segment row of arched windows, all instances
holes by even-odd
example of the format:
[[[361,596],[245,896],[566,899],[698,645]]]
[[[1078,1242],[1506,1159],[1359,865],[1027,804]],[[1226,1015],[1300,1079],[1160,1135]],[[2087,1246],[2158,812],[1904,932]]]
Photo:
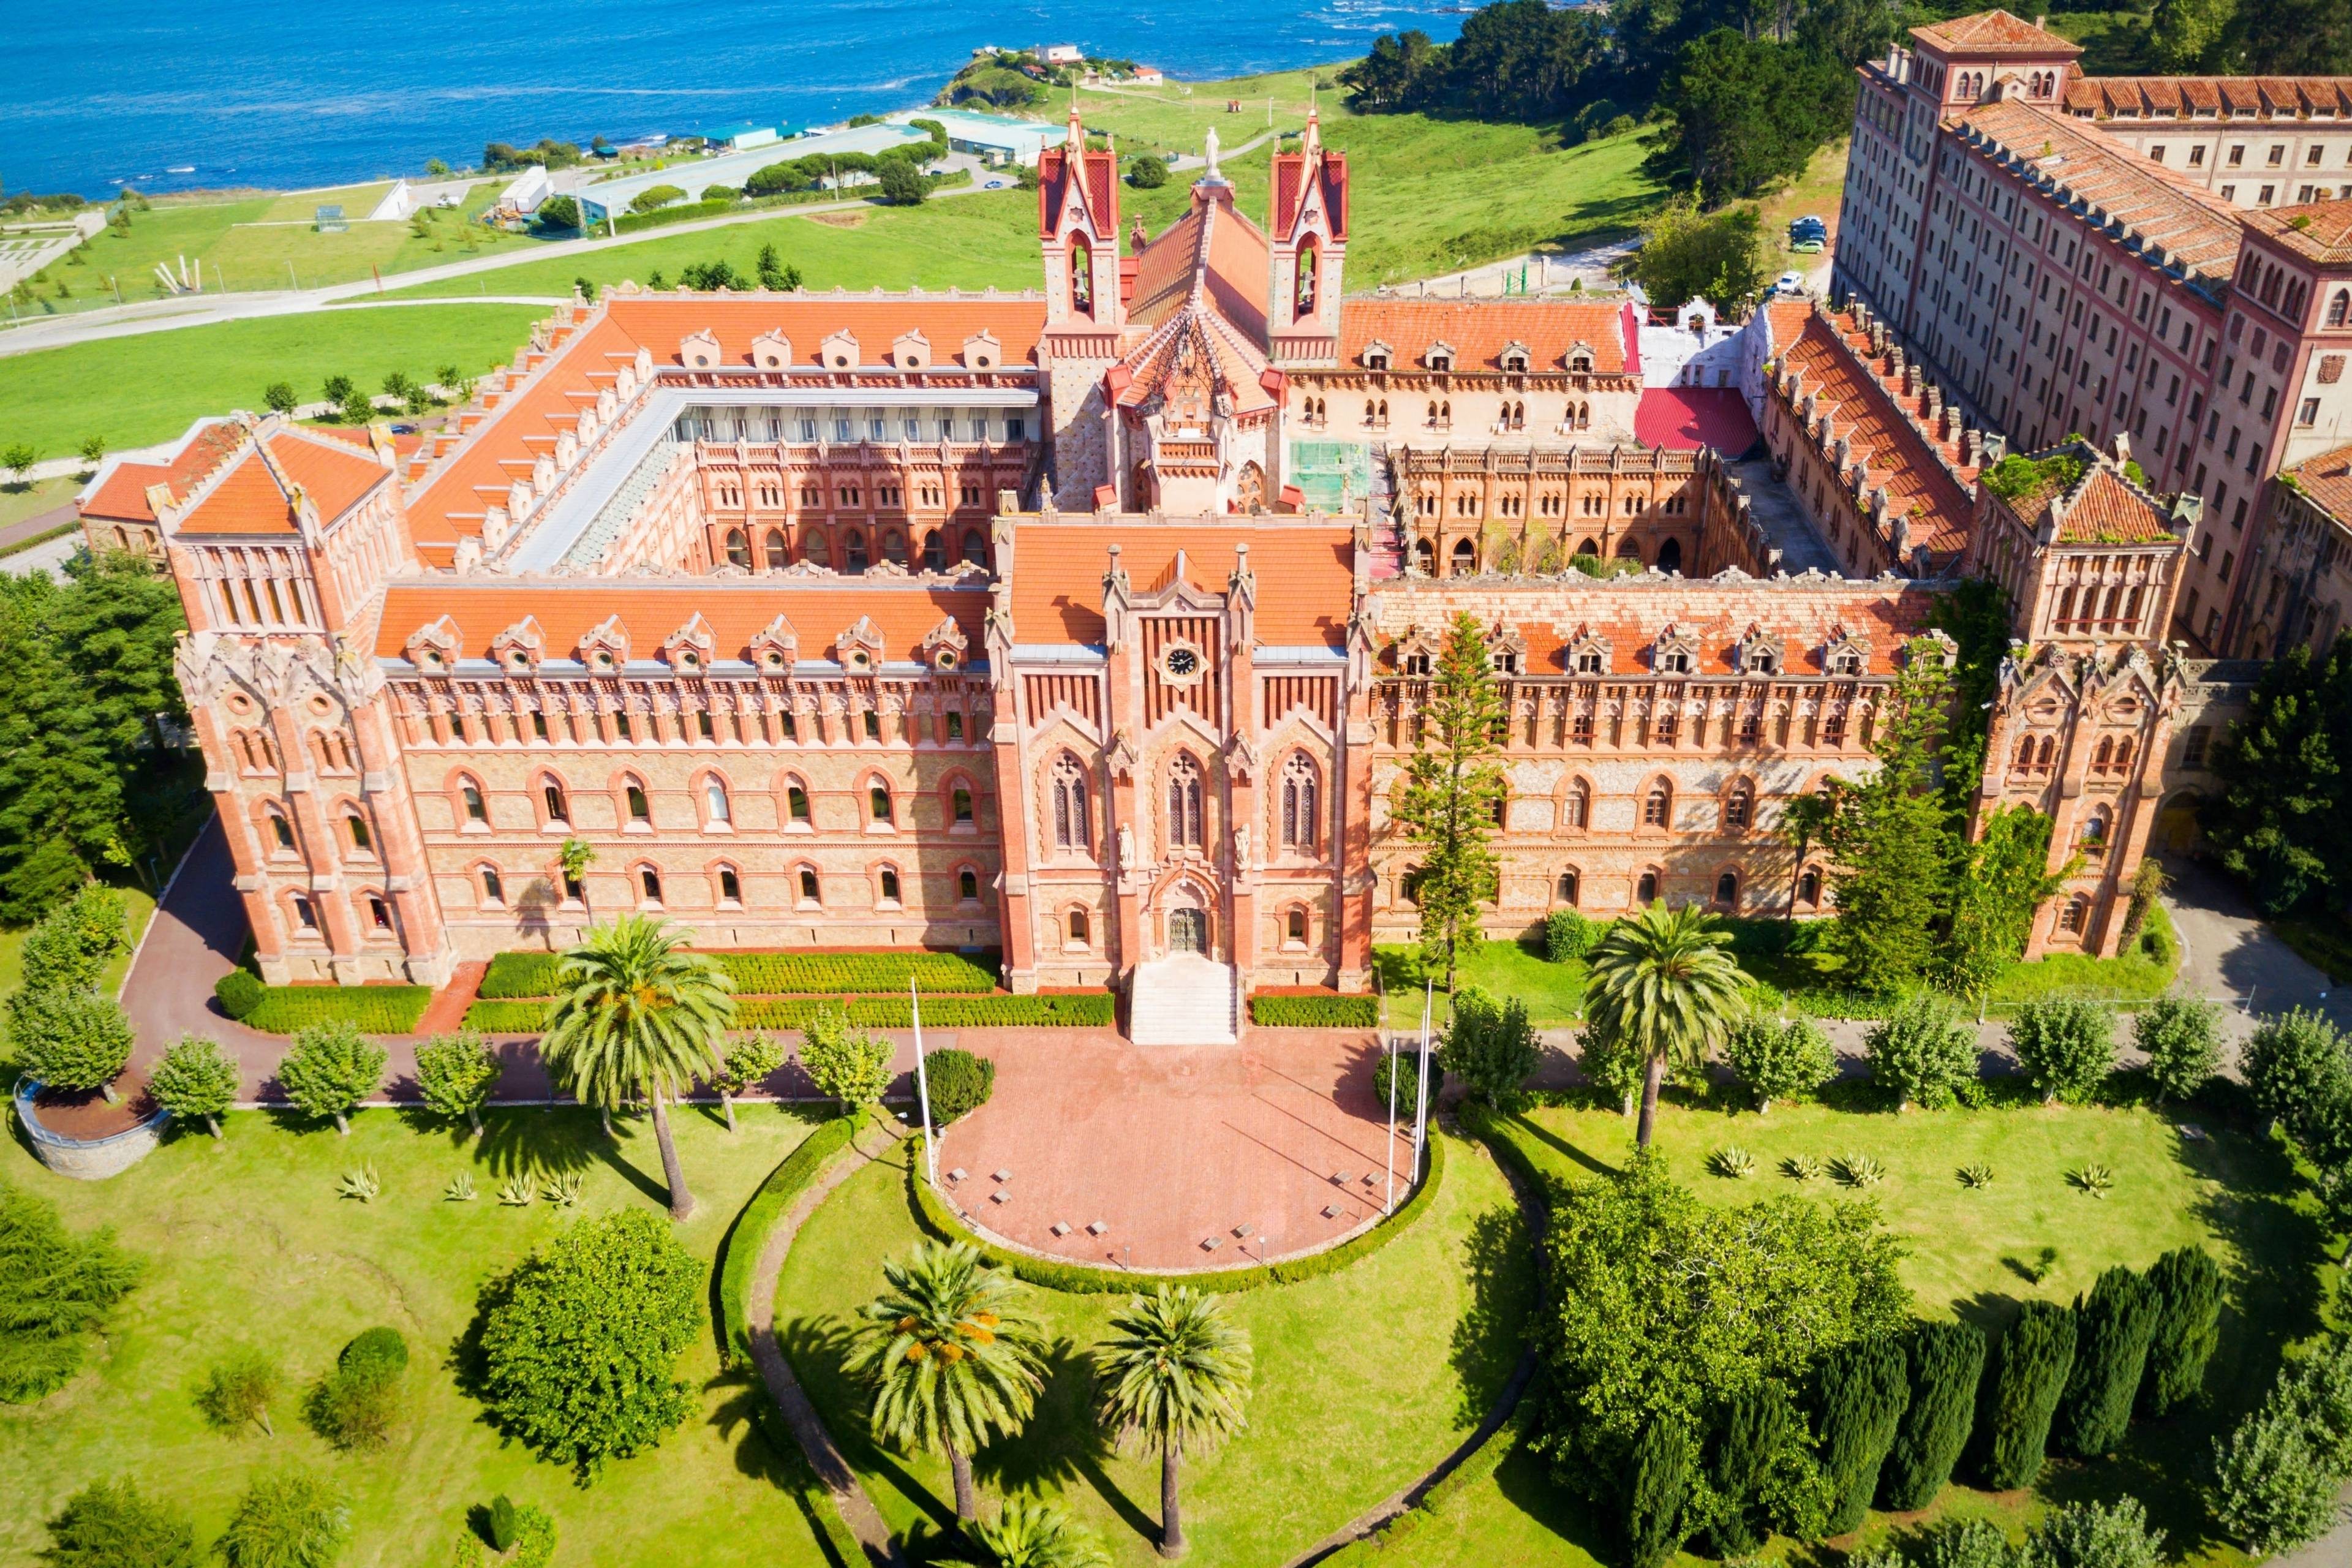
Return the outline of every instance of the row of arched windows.
[[[1278,775],[1275,840],[1283,850],[1300,855],[1314,855],[1322,847],[1320,768],[1305,752],[1292,752],[1283,763]],[[1087,769],[1074,752],[1059,752],[1046,770],[1046,809],[1055,850],[1089,855],[1095,847]],[[1199,761],[1189,752],[1179,752],[1169,764],[1163,825],[1169,846],[1199,849],[1204,846],[1203,773]]]
[[[853,526],[835,529],[830,540],[824,528],[805,525],[801,531],[802,558],[816,565],[834,567],[853,574],[865,572],[872,562],[866,531]],[[965,528],[951,541],[947,530],[925,530],[920,542],[919,569],[940,573],[949,570],[951,548],[961,564],[987,566],[987,540],[980,528]],[[783,530],[770,527],[761,536],[755,563],[778,571],[793,563],[792,552]],[[724,552],[729,563],[749,570],[755,565],[754,542],[744,528],[730,528],[724,537]],[[906,532],[896,527],[883,527],[876,541],[883,558],[911,569],[919,563],[908,560]]]
[[[704,869],[715,908],[747,909],[742,872],[731,863],[719,861]],[[631,862],[625,872],[635,903],[647,909],[664,906],[666,879],[660,867],[650,861]],[[904,908],[903,879],[899,867],[885,860],[866,868],[874,909]],[[794,909],[825,908],[824,879],[814,866],[803,863],[792,868],[786,877],[796,896]],[[487,860],[472,868],[481,908],[506,908],[509,897],[506,872]],[[952,871],[958,904],[977,903],[982,894],[981,868],[974,864],[961,864]],[[566,904],[585,903],[587,891],[577,875],[559,870]]]
[[[698,809],[698,826],[708,832],[732,832],[737,810],[729,781],[713,769],[697,773],[688,786]],[[550,772],[540,774],[530,791],[539,828],[570,828],[573,824],[571,792],[562,776]],[[649,788],[642,775],[625,772],[615,776],[612,786],[624,830],[652,831],[655,827]],[[869,827],[885,829],[899,827],[903,804],[894,784],[880,774],[868,774],[855,788],[864,802],[864,820]],[[977,827],[977,786],[959,772],[948,775],[935,789],[948,826]],[[478,778],[462,773],[453,776],[450,788],[460,827],[489,828],[485,790]],[[787,773],[779,781],[784,827],[813,827],[812,788],[801,774]]]

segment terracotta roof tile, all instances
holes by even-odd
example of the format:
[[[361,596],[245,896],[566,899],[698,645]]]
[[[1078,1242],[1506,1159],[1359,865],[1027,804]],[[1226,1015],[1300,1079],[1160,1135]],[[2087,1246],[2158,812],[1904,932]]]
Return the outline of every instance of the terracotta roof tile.
[[[2319,265],[2336,267],[2352,265],[2352,201],[2335,200],[2294,206],[2249,211],[2242,216],[2245,225],[2284,247]]]
[[[1505,300],[1459,300],[1352,299],[1341,302],[1339,361],[1343,366],[1360,366],[1363,351],[1374,342],[1386,343],[1393,353],[1392,366],[1401,371],[1419,370],[1429,345],[1441,342],[1452,345],[1461,370],[1498,372],[1503,351],[1515,342],[1528,349],[1530,372],[1557,374],[1564,370],[1570,352],[1580,346],[1591,350],[1595,374],[1616,374],[1630,369],[1621,307],[1611,302]]]
[[[331,524],[393,475],[373,454],[355,450],[349,444],[294,428],[278,431],[268,437],[268,453],[286,480],[307,495],[322,524]],[[175,527],[178,533],[196,535],[245,534],[289,534],[296,531],[289,493],[254,447],[248,447],[203,490]]]
[[[2112,469],[2102,466],[2093,472],[2067,507],[2057,539],[2063,543],[2168,542],[2175,539],[2167,513]]]
[[[177,454],[158,464],[119,464],[81,510],[83,516],[152,524],[157,520],[144,492],[157,482],[169,486],[175,498],[184,498],[225,458],[234,453],[246,440],[243,427],[226,419],[208,423],[186,440]]]
[[[1032,520],[1017,525],[1012,574],[1014,638],[1019,643],[1101,644],[1107,633],[1100,608],[1112,542],[1121,545],[1120,561],[1138,594],[1149,592],[1171,574],[1180,550],[1184,552],[1187,581],[1203,591],[1223,594],[1236,562],[1234,545],[1246,542],[1257,593],[1255,620],[1257,642],[1269,646],[1342,646],[1352,597],[1352,527],[1277,521],[1255,524],[1125,521],[1108,523]]]
[[[1948,53],[1976,55],[2033,55],[2074,58],[2082,53],[2081,47],[2003,10],[1997,9],[1911,28],[1912,37]]]
[[[2228,102],[2242,103],[2263,115],[2352,117],[2352,77],[2265,79],[2144,77],[2074,78],[2067,84],[2064,101],[2069,112],[2096,119],[2184,120],[2218,119]]]
[[[2291,471],[2303,493],[2336,521],[2352,527],[2352,444],[2308,458]]]

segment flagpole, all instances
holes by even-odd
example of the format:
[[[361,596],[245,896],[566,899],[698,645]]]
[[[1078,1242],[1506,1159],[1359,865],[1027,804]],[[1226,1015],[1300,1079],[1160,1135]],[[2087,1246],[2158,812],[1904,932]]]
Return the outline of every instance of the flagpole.
[[[1388,1138],[1384,1147],[1384,1162],[1387,1178],[1384,1215],[1392,1215],[1394,1208],[1393,1146],[1396,1129],[1396,1075],[1398,1059],[1395,1037],[1392,1030],[1384,1029],[1389,1051],[1390,1082],[1388,1099],[1389,1122]]]
[[[913,1030],[919,1105],[925,1139],[927,1176],[935,1189],[938,1184],[937,1153],[928,1095],[927,1074],[919,1016],[919,1004],[914,979],[910,974],[909,984],[910,1010]]]
[[[1413,1146],[1414,1162],[1413,1177],[1417,1184],[1425,1138],[1425,1121],[1428,1095],[1429,1054],[1433,1001],[1433,979],[1425,989],[1424,1007],[1416,1088],[1416,1110]]]

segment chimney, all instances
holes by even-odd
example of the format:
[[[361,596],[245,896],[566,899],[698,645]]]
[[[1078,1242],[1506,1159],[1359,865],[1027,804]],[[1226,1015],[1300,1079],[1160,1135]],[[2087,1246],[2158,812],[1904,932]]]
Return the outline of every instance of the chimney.
[[[1963,432],[1961,443],[1962,463],[1964,467],[1979,467],[1979,452],[1982,432],[1970,427]]]

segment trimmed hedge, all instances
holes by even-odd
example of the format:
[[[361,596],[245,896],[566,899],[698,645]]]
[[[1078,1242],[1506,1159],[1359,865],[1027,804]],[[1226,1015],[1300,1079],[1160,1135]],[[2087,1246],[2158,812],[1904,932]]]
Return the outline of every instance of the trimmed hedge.
[[[967,1242],[979,1249],[987,1261],[1039,1288],[1076,1294],[1130,1294],[1143,1286],[1165,1279],[1207,1292],[1235,1293],[1276,1284],[1292,1284],[1336,1273],[1386,1246],[1424,1215],[1441,1184],[1444,1139],[1433,1129],[1426,1143],[1425,1174],[1404,1204],[1386,1221],[1337,1247],[1301,1258],[1244,1268],[1173,1276],[1094,1268],[1042,1258],[1000,1247],[972,1230],[921,1177],[922,1159],[909,1158],[907,1177],[910,1199],[921,1226],[940,1239]]]
[[[959,952],[912,952],[838,953],[727,952],[714,954],[738,994],[749,995],[797,995],[904,991],[912,979],[924,993],[987,993],[995,990],[998,978],[992,968]],[[551,952],[516,952],[499,954],[491,963],[477,994],[487,1001],[553,995],[562,954]]]
[[[1379,1025],[1379,999],[1373,995],[1256,994],[1249,998],[1251,1023],[1261,1026],[1372,1028]]]
[[[625,234],[677,223],[765,208],[877,198],[879,186],[853,186],[845,191],[829,189],[795,191],[744,199],[724,198],[688,202],[641,212],[625,212],[615,216],[611,224],[615,233]],[[924,175],[929,190],[971,185],[973,180],[968,169]],[[592,225],[590,232],[603,233],[605,224]],[[690,164],[682,172],[691,174]]]
[[[947,1028],[1022,1026],[1108,1027],[1115,1023],[1115,1000],[1108,992],[1045,995],[940,995],[923,998],[923,1020],[928,1026]],[[795,1029],[803,1027],[819,1008],[845,1009],[851,1024],[863,1028],[910,1028],[912,1009],[905,996],[806,996],[745,997],[736,1005],[735,1026],[740,1029]],[[489,1033],[530,1033],[543,1030],[549,1003],[526,999],[474,1003],[466,1015],[466,1026]]]
[[[370,985],[366,986],[267,986],[263,997],[239,1020],[247,1026],[265,1033],[292,1034],[310,1025],[347,1020],[364,1034],[407,1034],[415,1031],[433,994],[432,987],[418,985]]]

